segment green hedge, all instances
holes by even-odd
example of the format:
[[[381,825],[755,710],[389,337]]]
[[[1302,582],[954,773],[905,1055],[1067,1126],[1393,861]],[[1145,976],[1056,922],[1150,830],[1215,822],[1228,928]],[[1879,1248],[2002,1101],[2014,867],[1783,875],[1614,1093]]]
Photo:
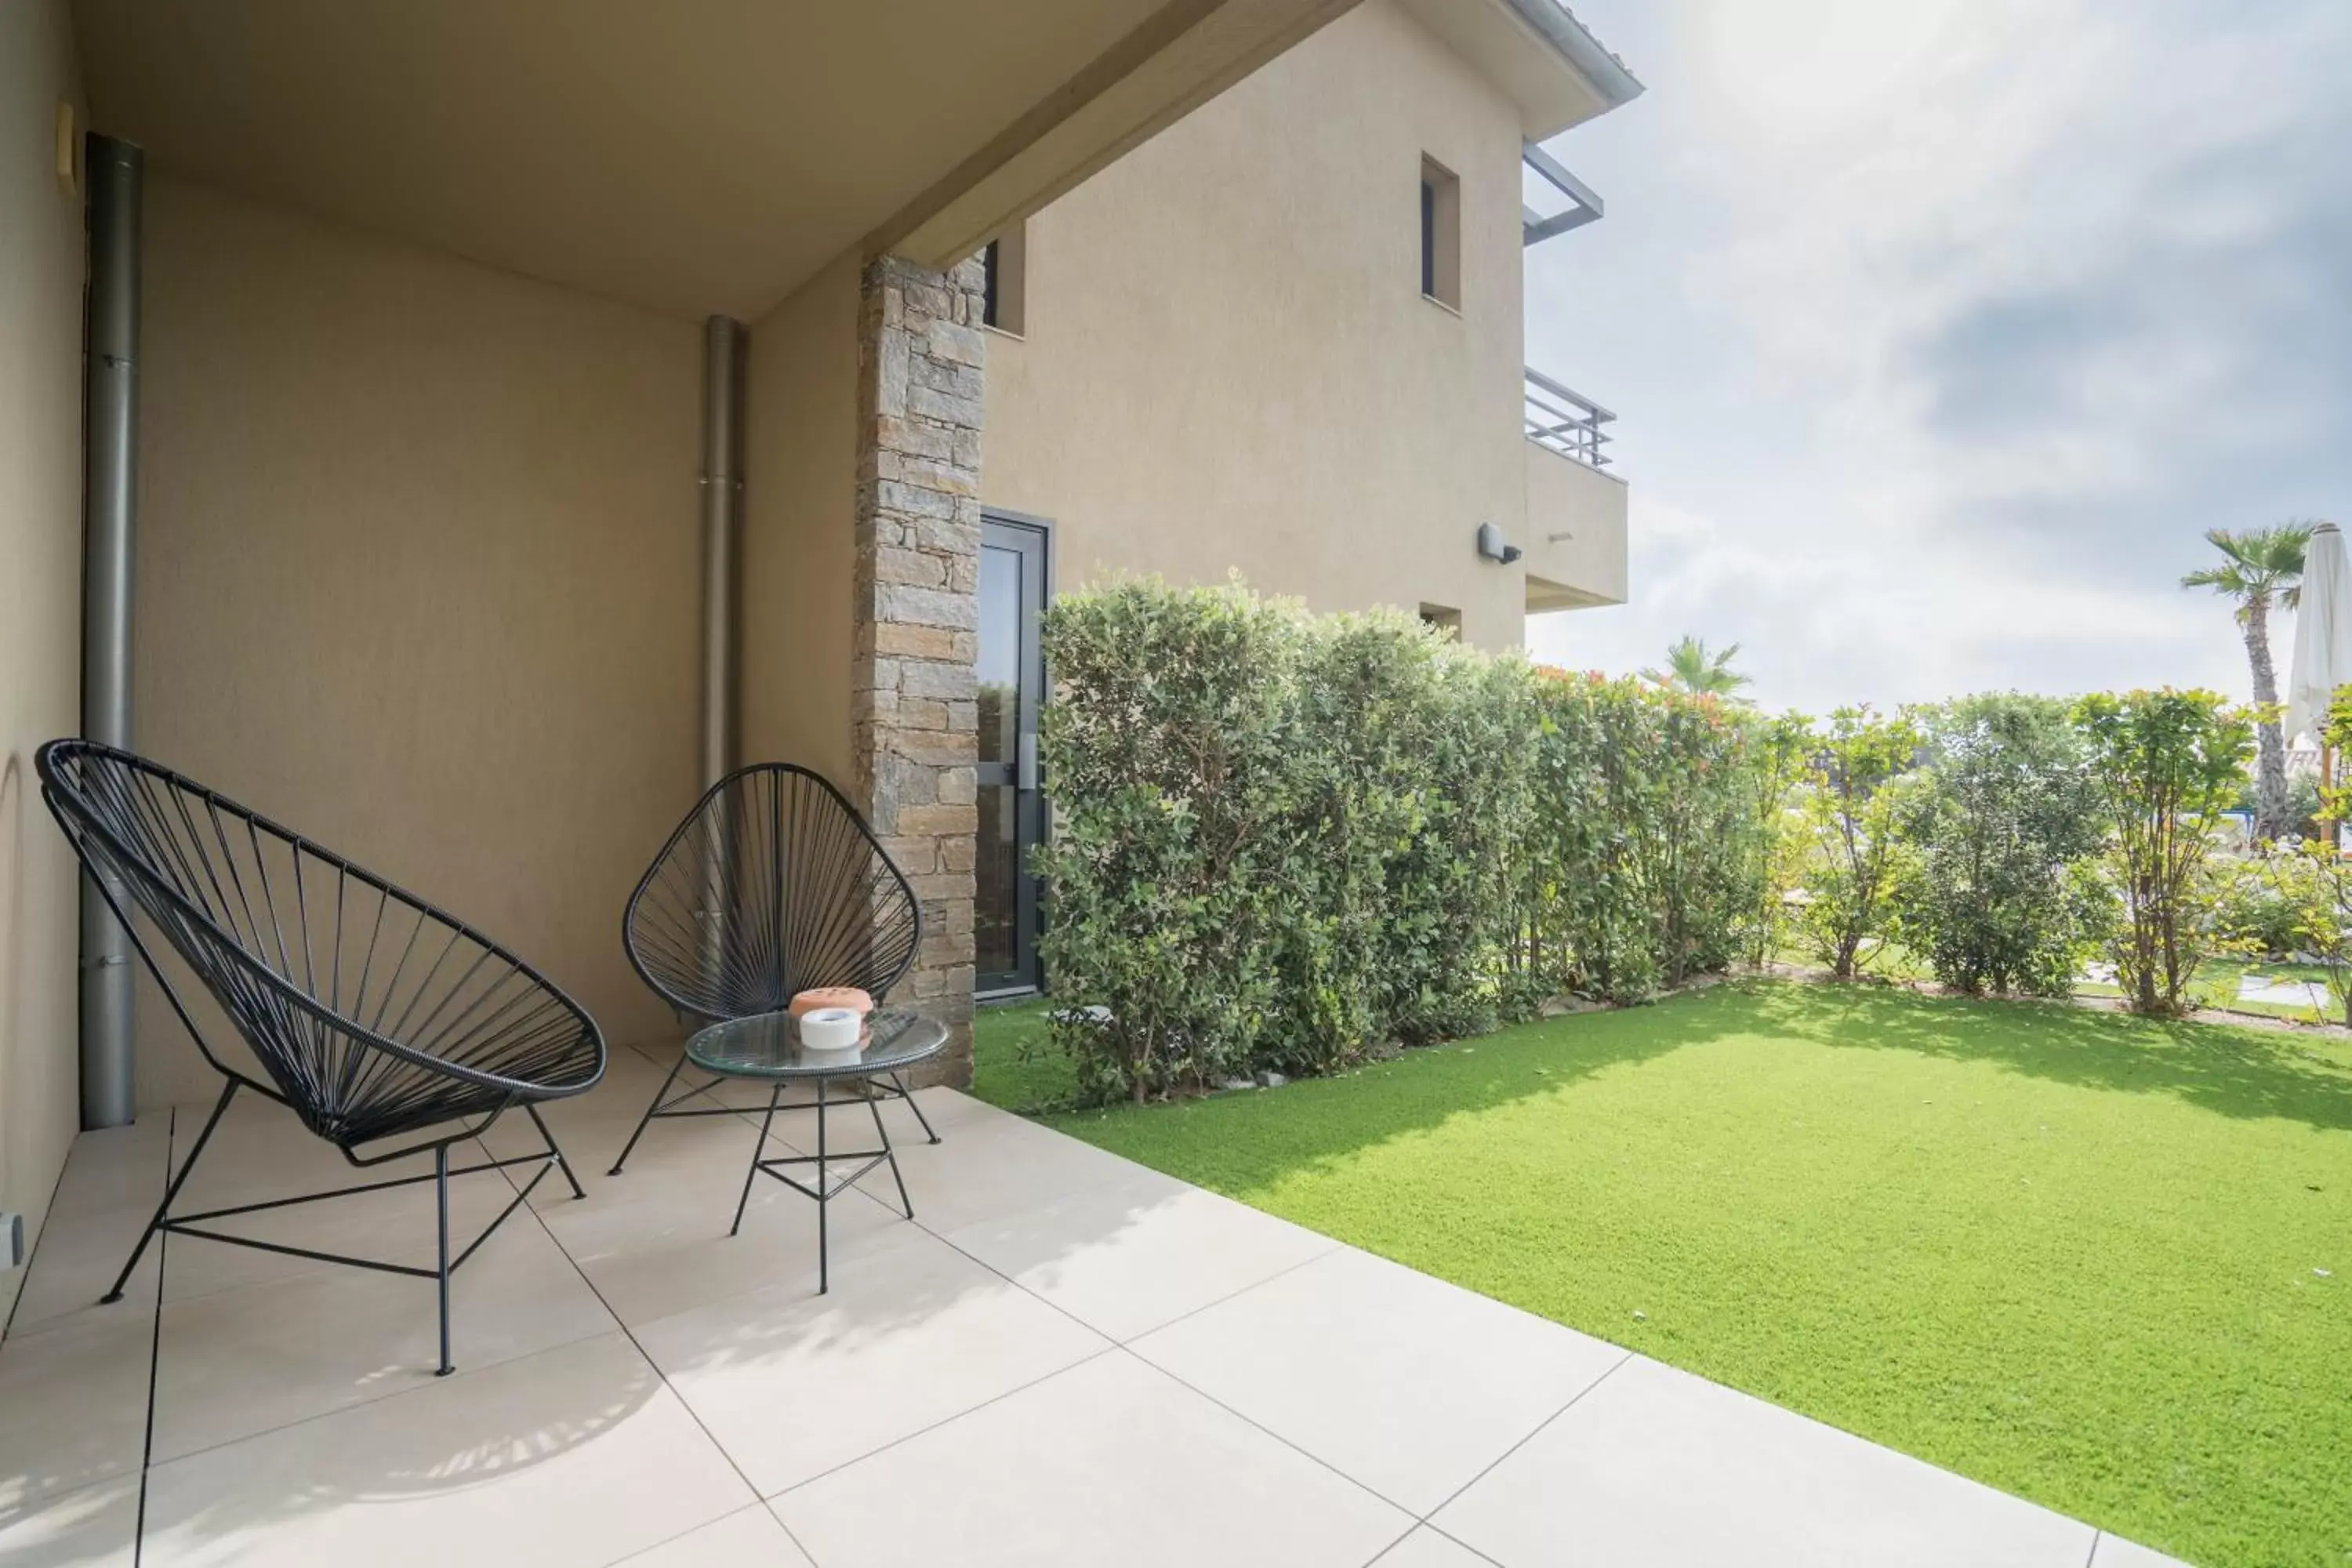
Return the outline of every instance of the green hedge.
[[[1256,1074],[1329,1072],[1379,1047],[1484,1032],[1566,994],[1620,1003],[1785,950],[1811,954],[1851,978],[1897,954],[1960,990],[2062,994],[2088,955],[2104,948],[2140,1011],[2178,1012],[2198,960],[2221,935],[2210,826],[2243,765],[2248,722],[2211,693],[2165,691],[2054,700],[1995,694],[1884,716],[1847,708],[1818,724],[1633,679],[1573,675],[1471,651],[1398,612],[1318,617],[1237,586],[1193,590],[1125,579],[1060,599],[1045,618],[1045,653],[1055,689],[1040,736],[1055,825],[1037,861],[1050,905],[1044,958],[1057,998],[1108,1008],[1108,1025],[1066,1015],[1055,1026],[1090,1098],[1145,1097]]]
[[[1770,817],[1758,777],[1763,722],[1738,708],[1625,680],[1569,676],[1470,651],[1397,612],[1318,617],[1238,587],[1186,589],[1128,580],[1060,599],[1045,616],[1045,650],[1055,686],[1040,740],[1056,817],[1040,860],[1051,912],[1044,955],[1057,997],[1108,1007],[1112,1023],[1057,1026],[1093,1097],[1144,1096],[1265,1071],[1328,1072],[1376,1047],[1478,1033],[1570,990],[1624,1001],[1730,963],[1752,945],[1765,916]]]

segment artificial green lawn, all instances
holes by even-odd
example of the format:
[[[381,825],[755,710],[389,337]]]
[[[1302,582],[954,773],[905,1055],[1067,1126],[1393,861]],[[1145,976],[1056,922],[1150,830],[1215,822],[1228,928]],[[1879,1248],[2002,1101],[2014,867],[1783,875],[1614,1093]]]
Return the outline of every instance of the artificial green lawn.
[[[1053,1047],[1046,1016],[1048,1003],[1034,1003],[992,1005],[979,1009],[974,1023],[974,1093],[992,1103],[1024,1113],[1067,1107],[1075,1100],[1078,1082],[1069,1058]]]
[[[2352,1563],[2352,1048],[2331,1037],[2140,1021],[2059,1005],[1967,1002],[1873,988],[1759,984],[1716,988],[1641,1009],[1563,1016],[1316,1082],[1176,1104],[1049,1116],[1065,1131],[1300,1223],[2210,1566]],[[1016,1108],[1066,1101],[1070,1081],[1034,1007],[982,1015],[979,1090]]]

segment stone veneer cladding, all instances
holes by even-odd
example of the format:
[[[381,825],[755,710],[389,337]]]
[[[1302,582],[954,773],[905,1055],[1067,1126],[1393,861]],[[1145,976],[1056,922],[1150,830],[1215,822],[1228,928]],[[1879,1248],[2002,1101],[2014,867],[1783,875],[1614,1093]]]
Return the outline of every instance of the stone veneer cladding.
[[[974,861],[977,829],[977,580],[982,532],[980,468],[983,382],[982,271],[977,259],[942,274],[889,256],[868,266],[861,288],[853,721],[854,795],[920,900],[924,936],[914,967],[894,999],[950,1025],[950,1043],[925,1079],[969,1085],[974,965]]]

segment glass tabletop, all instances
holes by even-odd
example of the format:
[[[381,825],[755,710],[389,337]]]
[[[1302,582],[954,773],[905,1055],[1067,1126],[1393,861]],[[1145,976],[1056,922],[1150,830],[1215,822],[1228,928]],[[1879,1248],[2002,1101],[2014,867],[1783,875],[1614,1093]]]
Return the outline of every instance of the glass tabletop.
[[[869,1016],[864,1042],[856,1051],[810,1052],[802,1047],[791,1016],[779,1012],[719,1023],[698,1031],[686,1043],[687,1058],[704,1070],[726,1076],[781,1079],[873,1075],[902,1068],[937,1054],[947,1042],[947,1030],[941,1023],[908,1013],[880,1010]]]

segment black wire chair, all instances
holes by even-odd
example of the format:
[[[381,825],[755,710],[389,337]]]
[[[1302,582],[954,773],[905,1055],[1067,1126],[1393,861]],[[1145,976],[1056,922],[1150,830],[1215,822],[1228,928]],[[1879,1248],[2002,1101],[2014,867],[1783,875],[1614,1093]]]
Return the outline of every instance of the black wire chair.
[[[115,1301],[158,1230],[438,1281],[441,1375],[450,1373],[449,1279],[556,1167],[580,1196],[583,1189],[538,1110],[538,1102],[584,1092],[602,1079],[606,1049],[593,1019],[551,983],[488,937],[367,871],[180,774],[130,752],[76,740],[55,740],[36,755],[44,799],[206,1060],[228,1081],[105,1301]],[[240,1089],[281,1103],[361,1170],[430,1151],[434,1173],[174,1216],[171,1207]],[[433,1269],[303,1248],[205,1228],[205,1222],[427,1181],[436,1183],[439,1251]],[[268,1076],[266,1084],[215,1055],[132,919],[132,906],[149,919],[219,1005]],[[450,1177],[536,1162],[540,1167],[480,1236],[452,1257],[449,1232]],[[452,1169],[448,1152],[518,1106],[529,1114],[545,1150]],[[378,1153],[360,1149],[461,1122]]]
[[[784,1010],[799,992],[820,987],[856,987],[880,1000],[911,968],[920,940],[920,912],[913,890],[856,809],[827,779],[797,764],[769,763],[740,768],[709,788],[664,844],[627,903],[622,934],[630,961],[649,986],[679,1013],[711,1024]],[[682,1050],[610,1171],[616,1176],[653,1119],[737,1114],[725,1105],[679,1109],[725,1082],[719,1078],[669,1097],[687,1063]],[[891,1072],[887,1097],[906,1100],[932,1144],[940,1141],[900,1074]]]

